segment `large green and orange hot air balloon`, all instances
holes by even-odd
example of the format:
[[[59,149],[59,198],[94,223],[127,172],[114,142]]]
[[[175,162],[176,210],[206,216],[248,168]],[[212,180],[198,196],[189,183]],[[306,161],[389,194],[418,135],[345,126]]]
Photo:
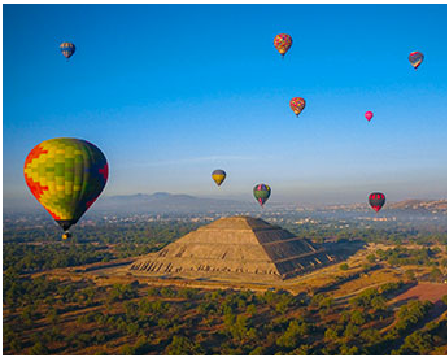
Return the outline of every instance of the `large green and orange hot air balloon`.
[[[71,138],[55,138],[41,143],[34,147],[26,158],[24,166],[24,174],[26,182],[34,196],[52,216],[65,232],[63,239],[69,237],[68,229],[75,224],[100,195],[104,188],[108,178],[108,164],[106,158],[99,148],[88,141]]]

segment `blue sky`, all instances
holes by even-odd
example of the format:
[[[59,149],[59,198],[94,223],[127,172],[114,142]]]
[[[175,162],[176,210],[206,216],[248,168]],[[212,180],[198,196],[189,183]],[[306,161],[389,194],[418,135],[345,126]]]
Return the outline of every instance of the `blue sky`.
[[[40,141],[62,136],[86,139],[99,146],[109,160],[110,176],[104,195],[116,195],[162,191],[208,196],[251,198],[252,186],[262,182],[272,185],[271,201],[284,199],[299,202],[365,201],[370,191],[383,191],[391,201],[412,198],[447,198],[447,88],[446,5],[103,5],[4,5],[4,91],[3,132],[4,196],[33,199],[24,182],[22,168],[27,153]],[[274,36],[283,31],[294,37],[292,47],[283,60],[273,46]],[[305,97],[307,107],[297,119],[289,107],[289,100],[295,96]],[[211,181],[211,171],[219,168],[226,170],[228,177],[220,191]],[[68,63],[59,51],[59,43],[72,40],[77,51]],[[417,72],[409,65],[408,54],[413,51],[422,51],[426,58]],[[369,125],[363,117],[366,110],[374,111],[375,116]]]

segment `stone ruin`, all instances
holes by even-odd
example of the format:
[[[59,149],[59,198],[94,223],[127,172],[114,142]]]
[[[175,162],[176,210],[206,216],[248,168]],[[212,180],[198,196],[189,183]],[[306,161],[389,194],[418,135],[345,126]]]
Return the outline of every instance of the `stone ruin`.
[[[241,279],[253,281],[262,280],[281,280],[319,268],[329,264],[336,259],[323,249],[317,250],[309,240],[297,237],[282,228],[270,224],[260,219],[241,216],[220,219],[186,235],[175,242],[168,245],[157,253],[148,254],[131,264],[130,271],[134,274],[192,278],[219,279]]]

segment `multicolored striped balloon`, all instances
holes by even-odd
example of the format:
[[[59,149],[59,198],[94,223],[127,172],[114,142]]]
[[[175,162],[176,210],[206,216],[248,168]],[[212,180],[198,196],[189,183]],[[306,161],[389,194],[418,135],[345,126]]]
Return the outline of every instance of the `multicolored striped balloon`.
[[[274,41],[274,45],[275,47],[284,58],[285,53],[289,50],[292,45],[292,37],[289,35],[285,33],[281,33],[277,35],[276,34]]]
[[[411,54],[410,52],[409,59],[410,63],[414,68],[415,70],[418,69],[419,65],[423,62],[424,56],[421,52],[412,52]]]
[[[271,189],[269,185],[265,184],[257,184],[253,189],[253,195],[258,202],[260,203],[261,207],[262,207],[269,198],[271,194]]]
[[[101,150],[88,141],[71,138],[55,138],[41,143],[34,147],[26,158],[24,166],[24,174],[26,183],[34,196],[51,215],[58,224],[67,232],[71,225],[75,224],[100,195],[104,188],[107,181],[109,172],[107,160]]]
[[[290,106],[292,110],[293,110],[297,117],[305,107],[306,106],[306,102],[304,98],[299,97],[295,97],[290,100]]]
[[[60,45],[61,52],[67,59],[68,60],[74,54],[75,50],[75,46],[73,43],[65,42]]]
[[[226,172],[224,170],[220,170],[214,170],[212,174],[212,178],[216,184],[220,187],[224,180],[225,180],[226,176]]]

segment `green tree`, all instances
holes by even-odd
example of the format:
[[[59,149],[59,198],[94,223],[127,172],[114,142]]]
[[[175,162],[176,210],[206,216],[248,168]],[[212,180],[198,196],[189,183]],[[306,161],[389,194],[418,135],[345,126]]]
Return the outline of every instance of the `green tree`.
[[[44,345],[40,342],[37,342],[30,350],[30,355],[48,355],[49,353],[49,349]]]
[[[443,301],[446,306],[447,306],[447,295],[443,295],[445,296],[442,296],[441,300]]]
[[[426,355],[430,354],[433,349],[433,340],[431,335],[420,331],[416,331],[410,335],[406,337],[405,342],[401,349],[404,350],[409,350],[413,352],[417,352],[418,355]]]
[[[344,270],[343,271],[349,270],[349,267],[347,263],[344,263],[340,265],[340,270]]]
[[[348,324],[345,329],[344,333],[344,337],[348,339],[349,340],[354,339],[359,333],[359,329],[356,325],[352,323],[348,323]]]
[[[331,297],[325,297],[320,301],[319,306],[320,308],[324,308],[330,310],[333,304],[333,298]]]
[[[253,316],[254,315],[256,314],[256,306],[253,304],[249,304],[247,308],[247,313]]]
[[[415,274],[413,270],[406,270],[405,272],[405,276],[407,280],[411,281],[415,280]]]
[[[13,338],[9,343],[9,347],[14,351],[18,353],[21,349],[22,351],[22,344],[19,339]]]
[[[124,344],[120,349],[120,354],[123,355],[135,355],[136,352],[135,349],[127,344]]]
[[[352,323],[353,323],[356,325],[361,325],[365,323],[366,321],[365,316],[364,318],[363,313],[358,310],[354,310],[352,313],[351,318]]]
[[[277,339],[276,344],[279,346],[286,348],[294,348],[297,346],[298,342],[299,326],[297,322],[295,321],[291,321],[293,322],[290,322],[288,327],[284,334]]]
[[[256,348],[249,353],[249,355],[262,355],[264,354],[263,349],[265,348],[261,347],[258,347]]]
[[[166,348],[164,354],[167,355],[196,355],[201,353],[201,349],[195,344],[190,341],[187,337],[181,336],[174,336],[172,341]]]
[[[367,260],[371,263],[374,263],[376,259],[376,255],[373,253],[372,253],[367,256]]]
[[[324,339],[327,340],[329,340],[334,341],[338,339],[338,335],[336,330],[331,328],[329,328],[325,331],[324,335]]]
[[[442,278],[442,273],[439,269],[435,268],[433,268],[430,274],[430,280],[433,282],[441,282]]]
[[[352,347],[349,347],[345,344],[343,344],[340,349],[340,355],[355,355],[359,354],[359,350],[356,346]]]

